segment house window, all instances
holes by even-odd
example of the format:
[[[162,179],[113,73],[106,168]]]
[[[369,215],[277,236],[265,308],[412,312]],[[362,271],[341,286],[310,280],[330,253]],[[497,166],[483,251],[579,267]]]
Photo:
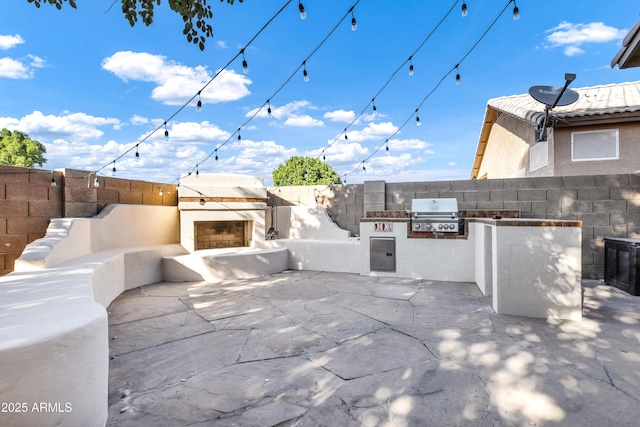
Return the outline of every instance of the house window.
[[[530,171],[534,171],[548,165],[548,141],[541,141],[533,145],[530,149],[529,157],[530,167]]]
[[[572,132],[572,161],[577,161],[615,160],[619,158],[619,133],[617,128],[611,130],[607,130],[576,132]]]

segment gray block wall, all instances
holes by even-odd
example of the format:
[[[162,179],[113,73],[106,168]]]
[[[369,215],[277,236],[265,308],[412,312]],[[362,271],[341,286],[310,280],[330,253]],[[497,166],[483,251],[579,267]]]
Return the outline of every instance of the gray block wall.
[[[573,219],[583,221],[583,278],[588,279],[602,279],[604,275],[604,237],[625,237],[640,238],[640,174],[617,174],[609,175],[554,177],[536,177],[511,179],[386,183],[382,181],[368,181],[363,184],[332,186],[331,191],[325,191],[320,204],[324,206],[338,225],[354,234],[359,234],[359,221],[367,211],[392,210],[409,210],[413,198],[456,197],[460,210],[480,210],[519,209],[523,218]],[[313,195],[314,187],[298,187]]]

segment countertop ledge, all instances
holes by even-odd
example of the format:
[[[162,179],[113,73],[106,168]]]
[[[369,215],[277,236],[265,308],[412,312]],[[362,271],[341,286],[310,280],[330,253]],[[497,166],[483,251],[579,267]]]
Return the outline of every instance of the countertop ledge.
[[[583,222],[578,220],[565,220],[551,219],[517,218],[491,219],[493,218],[467,218],[467,222],[475,222],[498,226],[523,227],[583,227]]]

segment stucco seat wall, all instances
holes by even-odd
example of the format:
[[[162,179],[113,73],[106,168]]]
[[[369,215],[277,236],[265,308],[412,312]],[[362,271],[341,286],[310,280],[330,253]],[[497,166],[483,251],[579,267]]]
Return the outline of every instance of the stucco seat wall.
[[[107,420],[108,358],[108,323],[106,307],[124,290],[162,280],[160,264],[163,257],[186,252],[177,242],[177,208],[129,205],[116,205],[97,218],[52,221],[54,230],[25,250],[23,269],[0,278],[0,402],[26,402],[28,412],[2,413],[1,425],[17,425],[104,426]],[[47,404],[48,411],[34,411],[32,404]],[[65,256],[60,247],[80,248]],[[135,247],[134,243],[153,246]]]

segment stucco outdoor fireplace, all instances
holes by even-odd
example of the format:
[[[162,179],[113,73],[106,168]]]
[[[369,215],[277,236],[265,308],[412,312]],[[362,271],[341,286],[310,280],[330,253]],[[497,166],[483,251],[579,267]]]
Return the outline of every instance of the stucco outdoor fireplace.
[[[182,177],[179,189],[179,202],[181,234],[181,245],[191,253],[201,250],[242,247],[252,247],[265,240],[265,214],[267,193],[261,178],[243,175],[225,174],[201,174]]]

